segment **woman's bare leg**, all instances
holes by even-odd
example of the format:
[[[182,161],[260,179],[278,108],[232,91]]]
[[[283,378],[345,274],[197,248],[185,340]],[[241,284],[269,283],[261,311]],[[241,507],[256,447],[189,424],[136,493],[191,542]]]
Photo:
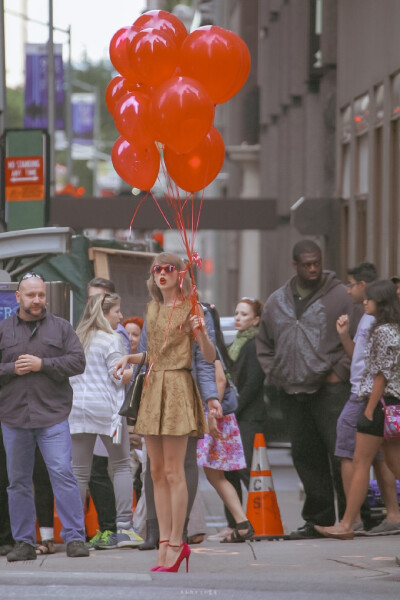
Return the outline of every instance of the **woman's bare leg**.
[[[162,440],[164,463],[164,474],[169,486],[170,500],[170,528],[169,543],[164,566],[168,567],[174,564],[180,551],[180,547],[182,543],[182,536],[187,513],[188,495],[184,465],[185,457],[187,448],[188,436],[162,436]],[[160,540],[162,531],[160,523]],[[157,500],[156,507],[158,515]]]
[[[356,444],[353,462],[353,474],[350,486],[348,497],[346,498],[347,504],[345,513],[340,523],[330,527],[323,527],[315,526],[317,530],[323,533],[323,529],[326,533],[333,534],[342,534],[353,532],[353,526],[367,493],[369,480],[370,467],[375,456],[382,443],[382,438],[367,434],[361,433],[356,433]]]
[[[238,523],[248,520],[244,511],[238,495],[235,489],[230,482],[226,479],[223,471],[219,471],[208,467],[204,467],[204,471],[209,482],[215,489],[220,497],[231,513],[234,518],[236,523]]]
[[[397,479],[400,480],[400,441],[398,440],[388,441],[390,440],[384,440],[382,447],[384,454],[386,463],[389,468]]]
[[[145,436],[146,449],[150,459],[151,471],[151,476],[153,481],[154,495],[154,499],[160,534],[159,540],[169,540],[171,533],[171,499],[169,485],[165,476],[164,467],[163,445],[161,436]],[[167,544],[162,542],[159,546],[157,565],[164,565],[167,551]]]
[[[179,549],[182,543],[182,536],[187,510],[188,495],[184,467],[188,436],[146,436],[145,440],[148,454],[150,458],[151,472],[154,488],[154,498],[160,533],[160,540],[169,540],[169,544],[177,548],[171,548],[165,543],[159,545],[158,565],[171,566],[175,563]]]
[[[341,458],[341,472],[343,487],[345,494],[346,498],[346,502],[349,495],[350,491],[351,482],[353,474],[353,460],[346,458]],[[360,511],[356,517],[355,522],[362,521]]]

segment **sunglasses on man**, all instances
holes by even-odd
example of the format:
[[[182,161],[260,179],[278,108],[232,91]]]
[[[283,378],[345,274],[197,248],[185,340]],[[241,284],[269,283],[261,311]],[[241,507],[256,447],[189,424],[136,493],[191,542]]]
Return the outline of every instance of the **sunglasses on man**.
[[[38,278],[44,281],[44,280],[43,276],[39,273],[32,272],[28,272],[24,274],[21,279],[18,283],[18,286],[17,288],[18,290],[20,286],[22,281],[32,278]]]

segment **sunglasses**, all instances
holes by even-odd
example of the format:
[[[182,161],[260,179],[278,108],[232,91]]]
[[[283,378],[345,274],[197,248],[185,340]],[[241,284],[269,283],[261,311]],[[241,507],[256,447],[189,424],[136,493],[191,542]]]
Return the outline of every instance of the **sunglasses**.
[[[155,264],[152,268],[153,273],[158,274],[159,274],[163,271],[165,271],[165,273],[171,273],[175,271],[176,269],[177,268],[173,265],[159,265]]]
[[[251,297],[243,297],[242,296],[241,301],[249,301],[253,303],[255,303],[256,299]]]
[[[44,280],[43,276],[39,273],[31,272],[26,272],[28,273],[24,274],[18,284],[18,288],[16,289],[19,289],[21,282],[28,279],[33,278],[38,278],[44,281]]]

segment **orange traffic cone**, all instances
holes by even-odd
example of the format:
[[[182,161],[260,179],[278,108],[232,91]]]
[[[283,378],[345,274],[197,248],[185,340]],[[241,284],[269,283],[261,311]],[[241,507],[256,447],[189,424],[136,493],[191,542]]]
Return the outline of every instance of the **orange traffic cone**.
[[[255,530],[254,539],[277,539],[284,537],[284,533],[277,501],[276,495],[274,490],[272,476],[269,463],[264,435],[261,433],[256,433],[254,440],[254,446],[250,476],[250,481],[247,504],[247,517]]]
[[[90,498],[86,500],[85,523],[86,534],[89,539],[95,536],[97,532],[100,528],[98,522],[97,513],[92,497],[88,497]]]

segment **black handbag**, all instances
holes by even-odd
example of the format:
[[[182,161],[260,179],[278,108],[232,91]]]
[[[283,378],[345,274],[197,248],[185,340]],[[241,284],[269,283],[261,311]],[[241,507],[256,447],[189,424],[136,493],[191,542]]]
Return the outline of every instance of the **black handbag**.
[[[138,415],[144,382],[146,376],[146,372],[140,372],[145,362],[147,353],[144,351],[142,359],[139,365],[134,379],[126,394],[125,399],[119,411],[119,415],[126,417],[132,421],[136,421]]]

